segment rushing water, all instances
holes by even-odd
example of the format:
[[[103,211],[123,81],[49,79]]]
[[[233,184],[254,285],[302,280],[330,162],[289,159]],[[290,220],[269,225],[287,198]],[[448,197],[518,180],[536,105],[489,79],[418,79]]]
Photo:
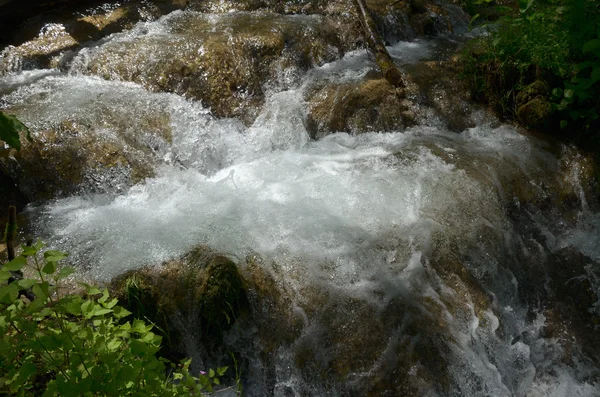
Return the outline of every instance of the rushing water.
[[[404,130],[356,135],[335,133],[313,142],[304,127],[307,109],[303,94],[312,86],[325,81],[340,83],[362,79],[373,66],[365,51],[352,52],[340,60],[311,69],[299,79],[269,86],[264,107],[252,125],[246,126],[237,119],[217,119],[199,103],[174,94],[152,93],[138,85],[80,74],[90,56],[86,50],[73,60],[70,71],[38,70],[9,74],[0,80],[1,101],[37,132],[69,120],[87,126],[84,132],[150,158],[156,175],[130,187],[120,175],[97,175],[83,182],[81,194],[31,207],[34,231],[70,254],[83,271],[98,279],[108,279],[127,270],[179,256],[202,243],[240,260],[255,253],[277,264],[278,287],[288,292],[303,329],[293,343],[281,343],[267,361],[251,348],[257,329],[239,329],[228,335],[229,343],[245,357],[247,395],[391,395],[520,396],[599,396],[597,360],[582,350],[582,345],[543,333],[547,320],[543,305],[535,305],[536,284],[548,284],[546,259],[568,246],[600,262],[600,223],[577,171],[577,151],[528,136],[480,111],[472,116],[478,125],[459,134],[448,131],[438,117],[425,111],[416,126]],[[440,41],[422,41],[391,46],[390,51],[404,66],[439,55]],[[141,24],[130,34],[117,35],[97,44],[100,49],[146,34],[165,38],[164,21]],[[168,122],[149,132],[147,118],[164,114]],[[560,203],[559,192],[575,199],[568,209],[546,204]],[[593,288],[598,288],[595,268],[586,267]]]

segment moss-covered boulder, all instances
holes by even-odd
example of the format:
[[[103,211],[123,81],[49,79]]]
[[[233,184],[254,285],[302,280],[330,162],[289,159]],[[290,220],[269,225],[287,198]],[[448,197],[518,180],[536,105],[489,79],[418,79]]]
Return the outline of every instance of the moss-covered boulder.
[[[423,113],[437,117],[448,129],[454,132],[461,132],[476,125],[472,117],[473,107],[470,103],[470,97],[468,87],[460,79],[454,61],[427,61],[409,65],[405,68],[409,82],[407,92],[410,97],[416,98]],[[427,113],[427,109],[432,110]]]
[[[535,129],[543,127],[545,123],[552,113],[552,106],[549,99],[549,89],[547,84],[541,80],[537,80],[527,86],[518,93],[516,97],[516,114],[518,119],[524,126]]]
[[[84,127],[69,121],[65,121],[55,128],[41,131],[35,134],[36,140],[25,145],[20,152],[13,153],[16,161],[12,163],[12,174],[15,182],[19,189],[30,201],[60,197],[83,191],[91,192],[122,191],[132,185],[153,175],[153,164],[145,153],[130,147],[123,147],[121,141],[113,139],[109,136],[99,136]]]
[[[173,356],[182,355],[190,348],[186,343],[196,344],[202,342],[205,346],[222,344],[222,334],[232,326],[247,302],[246,294],[242,278],[235,263],[229,259],[205,247],[200,246],[178,259],[170,261],[158,267],[147,267],[128,272],[112,280],[110,287],[121,303],[136,315],[149,320],[156,325],[166,338],[169,355]]]
[[[243,279],[251,309],[251,316],[248,320],[258,329],[255,336],[259,341],[261,358],[268,362],[272,359],[280,346],[285,345],[290,346],[300,335],[304,325],[303,317],[294,309],[293,293],[281,278],[281,269],[276,263],[267,261],[257,254],[252,254],[247,256],[242,272]]]
[[[95,113],[86,112],[86,104],[80,102],[80,108],[63,117],[59,110],[46,112],[45,107],[33,99],[11,106],[10,112],[17,114],[31,129],[32,141],[23,142],[22,151],[12,151],[5,156],[0,157],[0,176],[8,182],[6,186],[8,190],[1,197],[13,196],[19,199],[13,202],[24,204],[31,201],[63,197],[75,193],[95,193],[120,192],[154,174],[156,159],[156,150],[167,145],[171,138],[170,114],[149,106],[146,116],[132,122],[127,116],[127,110],[114,106],[101,109],[102,105],[92,100],[88,105],[95,108]],[[43,101],[43,94],[34,97]]]
[[[308,90],[306,97],[308,103],[307,124],[307,130],[313,139],[321,138],[333,132],[347,132],[355,134],[367,132],[390,131],[401,131],[414,122],[414,114],[410,109],[410,103],[402,97],[401,93],[386,80],[378,75],[354,82],[339,84],[328,84]]]
[[[172,92],[202,101],[215,114],[222,117],[237,116],[251,122],[257,115],[258,109],[264,100],[265,82],[280,88],[290,83],[290,76],[298,76],[300,71],[336,59],[341,55],[340,38],[337,31],[318,16],[285,16],[269,13],[239,13],[210,15],[188,12],[171,14],[155,28],[162,31],[161,35],[140,30],[118,40],[114,40],[86,53],[89,59],[83,71],[109,79],[118,79],[137,82],[151,90]]]

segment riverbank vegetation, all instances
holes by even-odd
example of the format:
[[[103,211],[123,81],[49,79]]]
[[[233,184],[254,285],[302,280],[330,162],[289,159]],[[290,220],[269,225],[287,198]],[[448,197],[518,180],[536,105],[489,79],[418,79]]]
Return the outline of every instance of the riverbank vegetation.
[[[600,3],[594,0],[519,0],[518,5],[513,7],[499,6],[492,0],[477,0],[468,7],[472,14],[473,23],[486,19],[484,28],[488,33],[473,40],[465,49],[462,56],[463,76],[468,80],[474,99],[490,104],[503,118],[516,120],[525,127],[552,132],[578,143],[585,149],[600,149]],[[482,12],[493,8],[497,13]],[[489,20],[500,15],[496,21]]]
[[[162,338],[152,331],[153,326],[138,318],[131,319],[131,312],[118,305],[117,299],[110,296],[108,291],[84,284],[81,293],[66,287],[65,281],[75,270],[67,267],[59,268],[58,264],[67,254],[50,250],[42,253],[43,244],[39,242],[31,246],[25,246],[20,256],[3,265],[0,271],[0,361],[0,393],[4,395],[25,396],[178,396],[202,395],[219,383],[219,377],[224,375],[227,367],[192,375],[190,369],[191,359],[176,364],[158,356]],[[24,269],[30,277],[20,278]]]

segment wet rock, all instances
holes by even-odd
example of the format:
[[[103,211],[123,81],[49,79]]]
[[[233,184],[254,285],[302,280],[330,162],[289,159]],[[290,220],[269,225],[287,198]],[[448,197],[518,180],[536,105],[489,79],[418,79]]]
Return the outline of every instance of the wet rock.
[[[432,109],[434,113],[446,126],[450,131],[461,132],[469,128],[475,127],[475,122],[472,118],[473,109],[469,101],[468,87],[459,79],[455,65],[452,61],[443,62],[429,61],[406,66],[406,70],[409,82],[407,95],[417,99],[416,102]]]
[[[318,88],[311,89],[305,97],[308,103],[307,130],[313,139],[318,139],[334,132],[348,132],[354,134],[382,131],[399,131],[403,130],[414,122],[414,115],[410,109],[410,102],[403,99],[401,93],[386,80],[379,75],[359,81],[341,84],[328,84]]]
[[[516,98],[517,117],[522,124],[531,128],[538,128],[542,127],[552,112],[552,106],[548,97],[548,87],[546,83],[540,80],[537,80],[519,92]]]
[[[371,0],[366,2],[386,43],[393,43],[400,40],[411,40],[426,35],[445,34],[466,28],[469,22],[469,18],[460,7],[446,2],[442,3],[425,0],[406,0],[402,1],[386,0]]]
[[[208,345],[221,344],[222,334],[232,326],[246,302],[246,294],[241,276],[235,263],[223,256],[201,245],[178,259],[172,260],[158,267],[148,267],[128,272],[115,278],[111,282],[110,287],[122,305],[137,315],[150,320],[165,335],[170,356],[185,356],[186,351],[198,349],[197,345],[201,343]]]
[[[0,75],[23,69],[62,67],[62,56],[69,51],[78,49],[82,44],[92,40],[97,40],[110,34],[131,28],[137,21],[148,21],[156,19],[164,14],[185,6],[186,0],[161,0],[151,4],[141,1],[133,1],[122,4],[109,4],[88,8],[90,4],[84,6],[80,3],[57,5],[55,10],[50,4],[50,11],[42,12],[43,8],[38,9],[38,15],[33,16],[21,23],[20,27],[9,32],[12,37],[13,46],[8,46],[0,55]]]
[[[87,55],[89,62],[82,71],[110,79],[120,79],[139,83],[152,90],[174,92],[190,98],[199,99],[217,115],[223,117],[239,116],[250,122],[256,117],[258,108],[264,101],[264,83],[269,82],[274,85],[286,84],[285,76],[294,75],[309,68],[335,59],[340,56],[339,37],[332,27],[323,23],[321,18],[314,16],[285,16],[263,13],[239,13],[220,15],[206,15],[194,13],[173,14],[164,23],[165,34],[159,36],[142,31],[92,50]]]
[[[597,210],[600,205],[600,198],[598,193],[600,193],[598,176],[600,171],[599,166],[592,153],[584,153],[571,146],[562,146],[559,159],[559,168],[557,174],[557,186],[551,190],[556,196],[554,205],[558,208],[570,210],[583,210],[588,209]]]
[[[310,318],[309,325],[294,346],[295,365],[303,372],[303,378],[317,380],[319,384],[333,384],[343,395],[397,395],[416,396],[425,395],[434,391],[444,394],[452,383],[448,370],[449,344],[449,331],[442,315],[443,310],[429,312],[420,300],[410,297],[396,297],[382,305],[377,301],[347,295],[342,292],[329,291],[313,286],[302,291],[304,299],[301,305]],[[326,347],[322,351],[314,348],[325,341]]]
[[[579,346],[587,356],[598,362],[600,355],[600,341],[595,336],[600,322],[599,299],[597,282],[600,278],[600,272],[596,263],[572,247],[566,247],[550,254],[547,261],[547,280],[550,294],[548,299],[544,329],[544,336],[548,338],[557,338],[566,346],[567,350],[575,348]],[[567,355],[564,360],[569,362],[571,358]]]
[[[260,339],[261,353],[265,359],[276,351],[282,345],[290,345],[299,337],[304,324],[299,314],[293,310],[294,302],[290,293],[283,282],[277,279],[278,268],[276,263],[266,263],[258,254],[251,254],[246,259],[246,263],[242,270],[242,275],[249,302],[252,309],[251,322],[257,326],[259,330],[263,330],[266,332],[257,332],[256,336]]]
[[[102,127],[76,117],[49,124],[31,126],[33,141],[24,143],[20,152],[12,151],[10,155],[0,158],[0,176],[10,182],[6,185],[15,187],[1,196],[7,199],[14,196],[20,206],[32,201],[62,197],[75,193],[118,193],[154,174],[154,151],[151,142],[161,143],[170,140],[169,116],[159,112],[146,118],[134,126],[140,136],[127,136],[132,130],[126,124],[118,125],[125,119],[113,118],[111,122],[105,121]]]

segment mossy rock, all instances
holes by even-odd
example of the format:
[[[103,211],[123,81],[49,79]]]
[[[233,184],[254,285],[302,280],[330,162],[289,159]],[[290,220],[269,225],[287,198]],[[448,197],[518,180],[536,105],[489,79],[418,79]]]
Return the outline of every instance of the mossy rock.
[[[293,308],[294,302],[290,293],[283,282],[277,278],[279,268],[276,263],[268,263],[257,254],[251,254],[246,258],[246,262],[243,268],[242,275],[249,302],[252,309],[251,320],[259,330],[256,336],[260,341],[261,353],[265,358],[274,353],[282,345],[291,345],[300,335],[303,328],[303,320]]]
[[[579,346],[585,354],[596,362],[600,363],[600,341],[597,336],[597,328],[600,324],[600,313],[596,305],[599,299],[597,288],[592,283],[600,278],[599,264],[572,247],[567,247],[551,253],[546,261],[547,277],[547,287],[550,293],[544,300],[546,311],[547,320],[544,325],[544,337],[561,339],[567,348]],[[566,361],[570,361],[570,357],[566,357]]]
[[[524,126],[535,129],[543,127],[549,117],[552,113],[552,106],[549,100],[549,89],[547,84],[541,80],[537,80],[527,86],[518,93],[516,97],[516,114],[518,119]]]
[[[169,357],[185,356],[185,341],[191,337],[208,346],[217,346],[221,344],[223,332],[227,331],[247,305],[246,291],[240,274],[235,263],[223,256],[201,245],[179,259],[170,261],[158,267],[146,267],[128,272],[113,279],[110,284],[111,289],[122,305],[136,315],[146,319],[156,325],[165,338]]]
[[[158,37],[142,35],[130,39],[107,43],[91,52],[87,72],[109,79],[117,79],[137,82],[150,90],[172,92],[199,100],[219,117],[239,117],[249,124],[255,119],[265,99],[264,84],[286,85],[286,81],[277,81],[287,69],[295,73],[340,58],[343,50],[342,40],[335,27],[324,18],[308,16],[286,16],[270,13],[240,13],[209,15],[189,12],[170,16],[163,21],[170,34]]]
[[[524,126],[535,129],[543,127],[552,113],[552,104],[545,98],[537,97],[517,108],[517,116],[519,120]]]
[[[354,134],[368,132],[393,131],[401,131],[414,122],[414,115],[410,109],[410,103],[403,98],[400,92],[382,77],[376,75],[360,81],[340,84],[330,84],[309,90],[306,98],[308,102],[307,129],[313,139],[318,139],[335,132],[348,132]]]
[[[243,293],[243,287],[241,278],[236,265],[232,261],[225,257],[221,256],[217,256],[210,261],[206,267],[203,279],[198,291],[199,296],[200,314],[206,321],[208,327],[214,327],[227,328],[234,320],[236,309],[240,306]]]
[[[421,106],[425,105],[433,110],[434,114],[438,116],[448,129],[454,132],[461,132],[469,128],[475,127],[475,123],[472,118],[473,109],[470,100],[468,87],[459,79],[456,66],[452,61],[428,61],[406,66],[405,70],[407,75],[408,84],[407,91],[408,96],[416,97]]]
[[[33,141],[24,143],[21,151],[12,153],[10,157],[0,159],[3,177],[11,181],[18,191],[12,194],[27,202],[62,197],[79,192],[104,193],[108,191],[120,191],[153,175],[153,167],[150,154],[131,147],[124,147],[121,142],[95,134],[88,126],[69,120],[65,120],[55,127],[32,131]],[[98,184],[97,181],[105,177],[105,182]]]

